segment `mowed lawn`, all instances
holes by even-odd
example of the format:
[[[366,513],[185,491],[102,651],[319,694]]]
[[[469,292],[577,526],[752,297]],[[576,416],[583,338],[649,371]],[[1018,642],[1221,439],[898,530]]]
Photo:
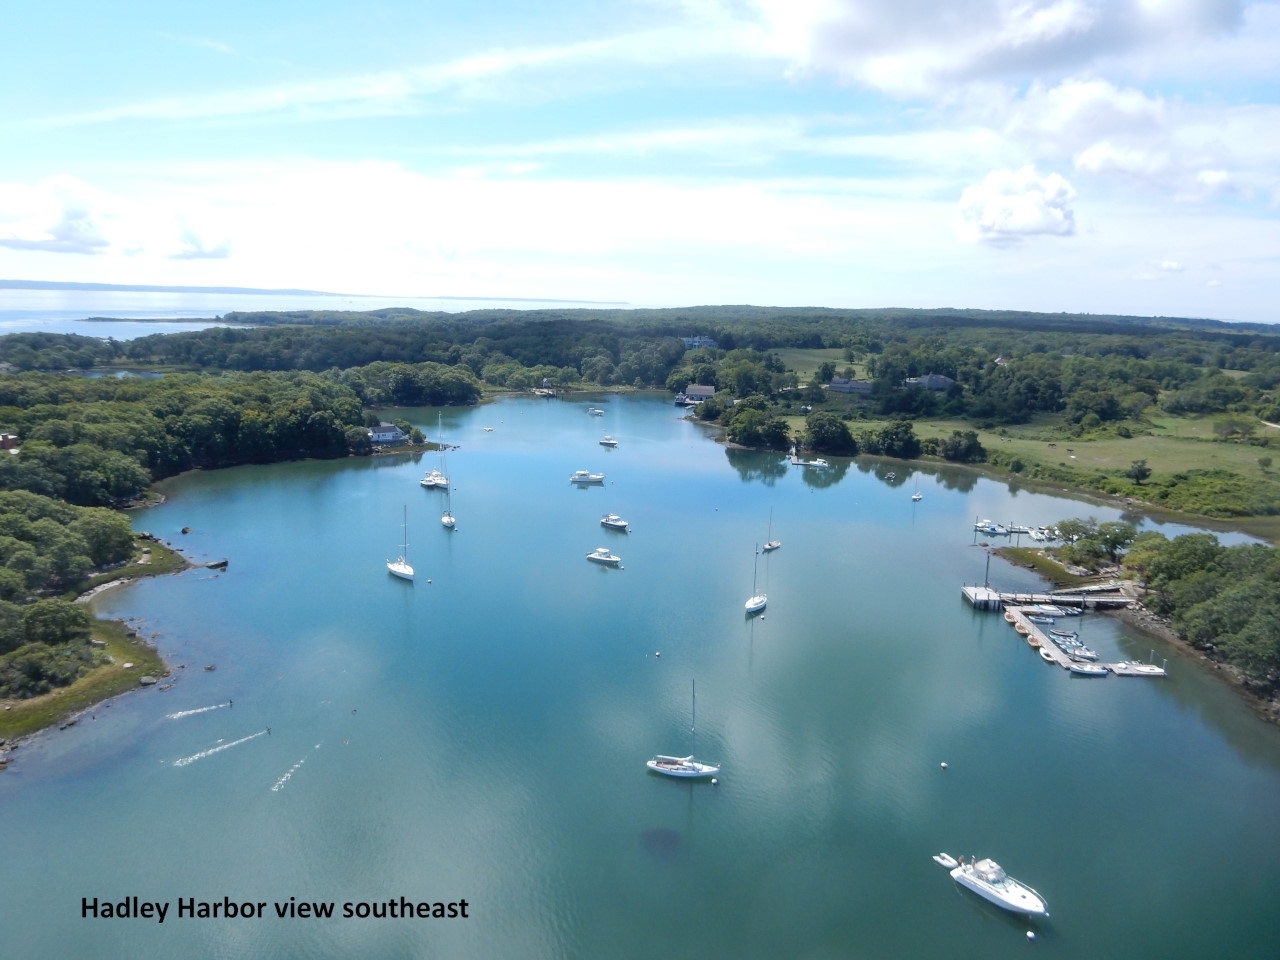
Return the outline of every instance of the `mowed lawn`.
[[[1278,462],[1264,474],[1272,478],[1280,468],[1280,430],[1260,426],[1259,436],[1270,435],[1276,438],[1276,450],[1241,442],[1213,440],[1213,421],[1169,418],[1157,421],[1153,435],[1136,435],[1132,438],[1110,437],[1099,439],[1042,439],[1050,431],[1048,423],[1006,426],[1003,434],[976,428],[966,421],[944,420],[915,422],[917,436],[947,436],[954,430],[975,430],[985,448],[1016,454],[1028,463],[1064,464],[1079,469],[1097,469],[1109,472],[1124,472],[1135,460],[1144,460],[1153,471],[1160,474],[1176,473],[1188,470],[1223,468],[1249,478],[1263,479],[1264,473],[1258,459],[1270,456]]]
[[[863,364],[851,363],[845,360],[843,348],[804,349],[796,348],[781,348],[768,351],[779,356],[787,370],[796,372],[801,384],[809,383],[822,364],[828,361],[835,363],[838,376],[847,367],[853,367],[858,377],[865,376],[865,368]]]

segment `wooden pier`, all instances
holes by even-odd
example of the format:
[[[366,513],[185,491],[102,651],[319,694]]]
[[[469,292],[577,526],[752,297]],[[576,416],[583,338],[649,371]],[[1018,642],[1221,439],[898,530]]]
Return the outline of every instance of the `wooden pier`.
[[[1002,593],[985,586],[969,585],[962,586],[962,593],[966,600],[976,608],[993,610],[1003,607],[1045,604],[1085,609],[1125,607],[1134,602],[1132,597],[1125,595],[1096,595],[1104,591],[1113,591],[1119,588],[1112,584],[1100,584],[1090,588],[1080,588],[1069,591],[1040,593]]]

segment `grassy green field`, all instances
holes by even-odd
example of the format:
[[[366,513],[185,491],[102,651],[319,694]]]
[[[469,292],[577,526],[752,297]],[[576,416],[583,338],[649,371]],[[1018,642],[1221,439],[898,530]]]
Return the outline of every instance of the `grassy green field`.
[[[917,421],[914,428],[918,437],[947,436],[954,430],[975,430],[985,448],[1015,454],[1029,463],[1053,463],[1086,470],[1125,471],[1135,460],[1144,460],[1155,473],[1176,473],[1198,469],[1228,469],[1249,479],[1275,479],[1280,469],[1280,456],[1272,455],[1268,449],[1244,443],[1213,440],[1213,421],[1169,418],[1155,421],[1153,434],[1093,439],[1061,439],[1056,419],[1045,418],[1031,424],[1010,426],[997,431],[977,429],[971,422],[956,420]],[[1259,458],[1271,456],[1279,462],[1265,471],[1259,464]],[[1275,434],[1280,441],[1280,431],[1269,430]]]
[[[809,382],[822,364],[828,361],[835,362],[838,375],[847,367],[853,367],[856,377],[865,376],[865,366],[857,363],[850,363],[844,360],[844,348],[803,349],[795,348],[782,348],[769,351],[778,355],[788,371],[796,372],[802,384]]]

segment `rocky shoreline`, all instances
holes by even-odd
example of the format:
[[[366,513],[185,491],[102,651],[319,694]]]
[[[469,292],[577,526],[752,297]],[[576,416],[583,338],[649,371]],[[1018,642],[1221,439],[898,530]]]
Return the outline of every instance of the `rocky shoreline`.
[[[1229,684],[1248,703],[1259,718],[1280,725],[1280,700],[1276,686],[1252,681],[1238,667],[1218,661],[1180,636],[1171,626],[1168,620],[1151,613],[1138,602],[1128,607],[1105,612],[1108,616],[1112,616],[1134,629],[1166,643],[1183,653],[1205,670]]]

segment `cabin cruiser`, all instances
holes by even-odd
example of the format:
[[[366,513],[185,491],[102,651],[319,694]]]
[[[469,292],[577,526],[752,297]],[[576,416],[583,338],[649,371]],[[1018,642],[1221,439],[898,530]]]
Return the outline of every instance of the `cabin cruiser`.
[[[607,514],[602,517],[600,522],[602,526],[617,530],[628,531],[628,524],[626,520],[615,514]]]
[[[448,481],[444,474],[438,469],[432,469],[418,482],[425,488],[447,488]]]
[[[569,479],[570,482],[581,484],[602,484],[605,478],[605,474],[593,474],[586,470],[578,470],[573,473]]]
[[[597,563],[616,566],[620,564],[620,558],[616,555],[611,554],[607,547],[598,547],[592,552],[586,555],[587,559]]]
[[[958,883],[1004,909],[1023,914],[1048,916],[1047,903],[1035,890],[1011,877],[994,860],[984,859],[968,863],[957,860],[942,852],[932,858],[950,871],[951,877]]]

